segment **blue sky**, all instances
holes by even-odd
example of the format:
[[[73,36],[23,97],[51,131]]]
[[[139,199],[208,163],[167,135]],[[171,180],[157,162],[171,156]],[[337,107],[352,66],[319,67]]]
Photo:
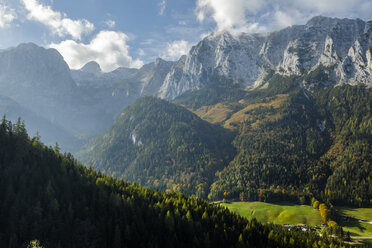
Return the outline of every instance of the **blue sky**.
[[[303,24],[314,15],[322,15],[343,18],[360,18],[364,20],[372,20],[372,1],[367,0],[251,0],[77,0],[0,0],[0,48],[3,49],[24,42],[33,42],[41,46],[56,48],[63,56],[71,68],[79,68],[87,62],[94,60],[98,62],[104,71],[111,71],[119,66],[132,67],[139,67],[160,57],[169,60],[176,60],[206,35],[214,31],[228,30],[234,33],[247,32],[266,32],[297,24]]]

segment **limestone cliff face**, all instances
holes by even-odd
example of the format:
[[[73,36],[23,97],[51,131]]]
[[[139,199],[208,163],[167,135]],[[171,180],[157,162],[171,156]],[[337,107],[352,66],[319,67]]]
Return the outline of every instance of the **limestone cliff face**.
[[[186,91],[198,89],[214,74],[228,77],[240,83],[246,87],[256,87],[261,86],[263,78],[269,70],[273,70],[277,73],[285,75],[304,75],[314,70],[321,65],[326,67],[331,68],[330,81],[325,83],[337,84],[345,82],[353,84],[357,83],[372,84],[372,21],[365,22],[360,20],[329,18],[319,16],[313,18],[305,25],[292,26],[279,31],[265,34],[242,34],[238,36],[234,36],[227,32],[216,33],[208,36],[191,49],[189,53],[172,66],[159,92],[160,97],[166,99],[173,99]]]

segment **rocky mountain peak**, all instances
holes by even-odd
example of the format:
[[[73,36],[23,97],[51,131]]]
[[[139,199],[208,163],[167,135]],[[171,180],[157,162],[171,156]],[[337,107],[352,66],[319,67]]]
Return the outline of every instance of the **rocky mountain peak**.
[[[68,91],[72,89],[75,85],[70,75],[70,69],[58,51],[54,49],[47,49],[40,47],[33,43],[25,43],[13,48],[6,49],[0,52],[0,80],[5,82],[1,85],[10,90],[6,85],[10,83],[15,87],[35,88],[43,87],[41,88],[56,87],[57,85],[58,91],[62,89]]]
[[[19,44],[16,48],[20,50],[33,50],[38,49],[42,50],[44,48],[40,47],[34,43],[32,42],[28,42],[30,43],[23,43]],[[10,50],[12,49],[14,48],[10,48]]]
[[[141,82],[141,86],[140,93],[141,96],[149,96],[159,91],[160,88],[163,83],[166,76],[169,72],[171,67],[174,63],[175,62],[166,61],[160,58],[157,58],[155,62],[147,64],[142,67],[137,74],[137,80]]]
[[[157,58],[155,61],[155,65],[160,65],[168,62],[160,58]]]
[[[275,32],[260,34],[246,34],[234,35],[226,31],[214,33],[206,37],[190,50],[188,54],[173,65],[164,82],[159,92],[159,96],[165,99],[173,99],[187,91],[191,91],[204,87],[213,74],[229,78],[245,87],[260,87],[263,79],[269,71],[288,76],[294,75],[301,76],[311,72],[321,65],[325,66],[330,69],[329,83],[336,85],[343,82],[371,84],[372,80],[372,72],[370,68],[372,62],[369,50],[372,45],[372,21],[368,22],[358,19],[342,19],[317,16],[308,21],[306,25],[296,25]]]
[[[341,19],[336,18],[332,18],[326,17],[319,15],[320,16],[316,16],[310,19],[306,24],[307,27],[327,27],[333,24],[338,22]]]
[[[80,70],[84,72],[91,73],[96,75],[100,75],[102,72],[100,65],[95,61],[91,61],[89,62],[83,66]]]

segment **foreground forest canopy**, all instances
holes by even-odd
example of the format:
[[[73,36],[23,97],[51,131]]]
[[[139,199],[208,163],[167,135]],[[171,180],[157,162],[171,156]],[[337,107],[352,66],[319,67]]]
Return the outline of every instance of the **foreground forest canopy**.
[[[43,247],[101,247],[246,247],[343,247],[338,244],[334,244],[324,236],[321,240],[316,234],[297,232],[287,232],[279,226],[261,224],[254,220],[250,221],[230,212],[226,208],[213,205],[199,198],[186,196],[179,193],[167,193],[155,191],[100,174],[77,163],[70,154],[60,155],[58,145],[54,148],[47,147],[40,143],[39,137],[29,138],[24,125],[20,120],[14,126],[3,117],[0,127],[0,221],[0,247],[24,247],[38,239]]]
[[[371,90],[363,85],[352,85],[327,86],[320,82],[328,78],[329,68],[321,67],[301,77],[269,74],[265,80],[267,88],[259,88],[245,92],[240,85],[229,79],[216,76],[200,90],[190,91],[175,99],[172,103],[150,97],[140,99],[124,110],[111,128],[91,143],[79,156],[83,161],[108,174],[157,189],[168,189],[198,196],[212,201],[225,199],[273,202],[287,201],[310,205],[314,198],[329,205],[372,206],[372,103]],[[307,89],[299,83],[305,80],[311,83],[311,88]]]

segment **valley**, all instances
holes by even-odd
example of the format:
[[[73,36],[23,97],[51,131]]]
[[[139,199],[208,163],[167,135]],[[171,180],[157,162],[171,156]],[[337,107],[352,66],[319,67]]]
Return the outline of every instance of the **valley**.
[[[316,227],[320,227],[323,223],[321,219],[319,211],[308,205],[299,205],[291,203],[275,203],[277,204],[260,202],[230,202],[228,203],[221,203],[222,206],[226,207],[230,210],[250,219],[256,218],[260,222],[264,223],[268,222],[281,225],[303,225]],[[340,219],[339,223],[345,232],[350,232],[351,237],[372,237],[372,232],[371,234],[372,227],[370,223],[372,210],[371,208],[360,208],[340,207],[336,207]]]
[[[319,211],[315,209],[310,206],[304,205],[298,205],[291,203],[287,203],[273,204],[261,202],[233,202],[229,203],[222,203],[221,205],[226,207],[230,210],[250,219],[255,218],[259,221],[263,223],[267,223],[268,222],[282,225],[287,224],[294,225],[303,224],[309,226],[321,226],[322,222],[320,216]]]
[[[106,73],[96,61],[90,61],[79,69],[70,69],[63,56],[55,49],[26,43],[0,51],[0,113],[3,117],[0,126],[0,220],[0,247],[20,247],[31,242],[40,242],[46,247],[316,247],[344,247],[351,237],[372,237],[372,220],[372,21],[315,16],[303,25],[295,25],[268,33],[233,33],[221,31],[208,34],[175,62],[157,58],[136,68],[121,67]],[[323,227],[313,231],[288,230],[288,225]]]
[[[212,247],[221,246],[233,247],[238,246],[247,247],[302,247],[308,244],[317,244],[325,246],[342,247],[340,241],[329,239],[321,239],[317,236],[299,232],[295,233],[288,232],[280,226],[261,224],[255,220],[249,220],[232,213],[225,208],[213,205],[197,197],[192,197],[173,192],[156,191],[107,176],[85,167],[76,161],[70,154],[62,155],[57,149],[44,146],[37,137],[30,138],[22,123],[13,124],[3,118],[0,124],[0,194],[2,198],[0,205],[0,218],[4,224],[0,226],[0,246],[20,247],[30,244],[40,244],[44,247],[139,247]]]

